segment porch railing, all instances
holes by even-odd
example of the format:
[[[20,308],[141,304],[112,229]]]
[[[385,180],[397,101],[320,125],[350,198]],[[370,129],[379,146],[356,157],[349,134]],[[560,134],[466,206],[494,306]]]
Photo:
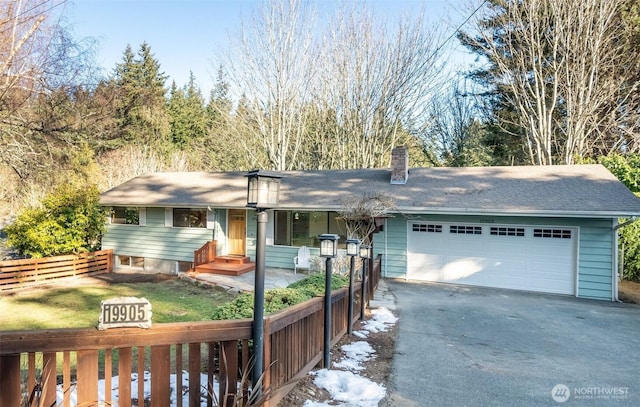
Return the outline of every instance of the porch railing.
[[[200,265],[209,263],[214,261],[217,253],[217,241],[208,241],[200,248],[194,252],[194,267]]]

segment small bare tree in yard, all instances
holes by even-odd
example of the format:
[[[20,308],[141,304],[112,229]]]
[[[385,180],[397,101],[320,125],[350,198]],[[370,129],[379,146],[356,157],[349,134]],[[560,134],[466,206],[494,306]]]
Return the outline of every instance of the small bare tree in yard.
[[[365,244],[371,244],[370,238],[372,234],[376,229],[376,219],[380,219],[389,217],[389,212],[395,208],[395,204],[392,198],[386,194],[373,192],[374,193],[366,193],[360,197],[355,197],[342,203],[342,207],[338,211],[340,218],[344,221],[346,228],[348,237],[360,239]]]

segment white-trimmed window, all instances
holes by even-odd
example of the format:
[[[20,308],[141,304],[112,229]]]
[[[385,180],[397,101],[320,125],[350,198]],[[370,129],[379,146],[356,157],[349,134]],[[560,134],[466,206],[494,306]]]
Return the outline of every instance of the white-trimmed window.
[[[339,248],[345,247],[344,224],[338,213],[333,211],[328,212],[324,211],[275,211],[274,230],[274,237],[275,245],[294,246],[320,247],[320,243],[317,237],[321,234],[329,233],[340,235]]]
[[[173,208],[173,226],[176,227],[202,228],[206,228],[207,224],[207,209],[197,208],[198,209],[190,208]]]
[[[115,224],[138,225],[146,225],[146,208],[132,207],[119,206],[115,206],[111,208],[110,224]]]
[[[165,208],[165,227],[172,227],[199,228],[215,229],[215,212],[206,208]]]
[[[140,269],[144,269],[144,257],[120,255],[119,255],[117,257],[118,261],[118,265],[122,267],[127,267]]]

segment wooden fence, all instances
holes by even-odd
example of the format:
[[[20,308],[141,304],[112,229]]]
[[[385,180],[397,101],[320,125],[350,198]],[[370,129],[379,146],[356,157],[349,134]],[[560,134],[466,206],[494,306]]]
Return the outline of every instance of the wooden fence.
[[[48,283],[61,278],[80,276],[88,276],[112,271],[112,250],[102,250],[95,252],[35,259],[13,260],[0,262],[0,291],[7,291],[27,288]]]
[[[195,407],[221,405],[223,400],[230,402],[235,398],[246,399],[249,386],[241,380],[250,365],[249,340],[252,336],[250,320],[157,324],[148,329],[118,328],[102,331],[94,329],[64,329],[33,331],[0,331],[0,406],[18,407],[33,390],[40,388],[45,406],[56,404],[56,383],[60,383],[64,395],[62,406],[71,406],[71,392],[75,390],[77,405],[108,405],[113,401],[111,396],[112,376],[127,377],[134,373],[152,372],[150,379],[150,394],[145,399],[144,405],[163,407],[171,405]],[[315,366],[323,359],[324,298],[318,297],[265,318],[265,345],[263,387],[270,391],[270,398],[262,405],[274,406]],[[331,341],[334,345],[347,331],[348,311],[348,288],[332,292],[332,329]],[[130,380],[119,380],[117,399],[119,407],[144,404],[132,398],[133,391]],[[366,282],[365,291],[374,292],[380,277],[380,257],[378,257]],[[179,394],[170,394],[170,379],[173,375],[176,383],[182,383],[183,377],[188,377],[188,387],[175,386]],[[144,380],[138,380],[135,395],[145,394]],[[361,299],[361,284],[356,284],[356,305]],[[104,379],[104,394],[98,394],[98,379]],[[361,317],[359,305],[354,308],[354,321]],[[219,389],[214,398],[214,383],[217,378]],[[206,374],[206,384],[199,378]],[[183,393],[188,400],[183,404]]]

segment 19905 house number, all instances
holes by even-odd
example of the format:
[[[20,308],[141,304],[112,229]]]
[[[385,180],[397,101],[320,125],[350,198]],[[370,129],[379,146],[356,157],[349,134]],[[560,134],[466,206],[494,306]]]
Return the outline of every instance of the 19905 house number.
[[[105,329],[119,327],[132,327],[149,328],[151,325],[151,304],[145,298],[127,297],[121,297],[102,301],[101,306],[101,312],[99,322],[98,329]]]

